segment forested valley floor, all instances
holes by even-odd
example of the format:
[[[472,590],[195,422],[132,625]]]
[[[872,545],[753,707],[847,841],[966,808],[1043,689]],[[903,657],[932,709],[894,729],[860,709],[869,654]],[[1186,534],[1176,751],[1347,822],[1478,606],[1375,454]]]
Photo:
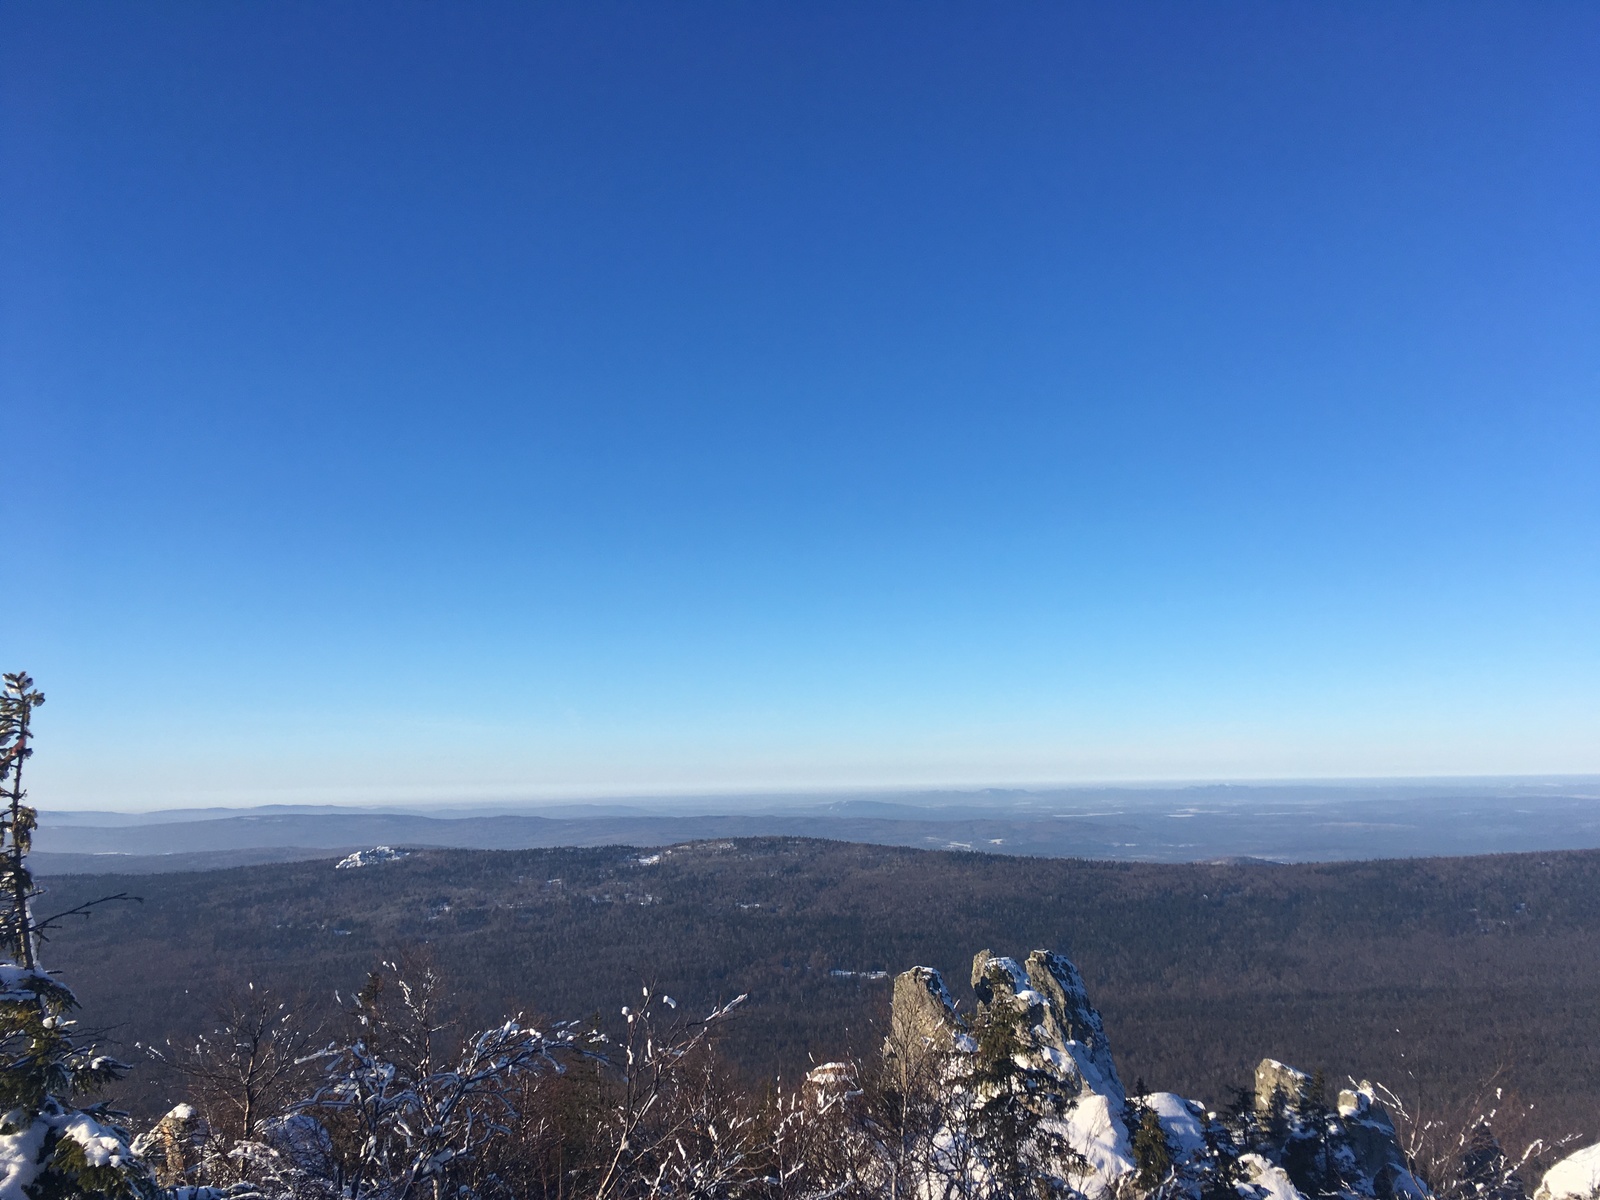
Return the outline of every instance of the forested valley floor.
[[[695,843],[650,852],[619,847],[494,852],[433,850],[348,871],[322,860],[170,875],[50,877],[40,910],[55,912],[113,892],[141,899],[98,906],[90,919],[59,928],[44,952],[80,996],[84,1024],[105,1030],[107,1045],[138,1066],[114,1097],[142,1119],[157,1115],[180,1088],[136,1046],[179,1041],[208,1027],[227,992],[249,981],[330,1013],[382,958],[426,953],[450,983],[463,1027],[480,1027],[510,1013],[609,1019],[647,983],[695,1007],[750,994],[722,1037],[721,1053],[753,1082],[779,1074],[791,1080],[815,1061],[876,1053],[888,1014],[891,974],[920,963],[963,985],[974,946],[1010,955],[1042,947],[1068,952],[1083,971],[1126,1079],[1222,1104],[1266,1054],[1334,1079],[1372,1077],[1438,1108],[1469,1095],[1493,1074],[1532,1109],[1541,1132],[1600,1137],[1600,850],[1307,865],[1163,865],[1004,857],[777,838]]]

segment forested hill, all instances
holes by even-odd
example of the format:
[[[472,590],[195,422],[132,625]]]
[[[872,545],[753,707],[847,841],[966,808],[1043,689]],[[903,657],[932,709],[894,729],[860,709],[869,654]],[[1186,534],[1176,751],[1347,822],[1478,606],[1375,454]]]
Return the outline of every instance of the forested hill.
[[[518,1009],[565,1017],[617,1011],[648,980],[694,1007],[746,992],[751,996],[724,1047],[749,1073],[794,1072],[809,1060],[876,1050],[889,996],[888,974],[923,962],[964,983],[973,946],[1010,954],[1044,946],[1069,952],[1082,969],[1126,1078],[1221,1103],[1264,1054],[1328,1073],[1380,1079],[1437,1103],[1470,1090],[1497,1067],[1553,1128],[1600,1135],[1600,851],[1305,865],[1165,865],[1001,857],[777,838],[697,843],[648,852],[617,847],[507,851],[435,850],[345,871],[324,860],[154,876],[64,876],[48,880],[47,913],[125,889],[143,901],[109,905],[55,935],[45,953],[84,1000],[86,1022],[109,1029],[131,1059],[134,1041],[157,1042],[199,1030],[223,990],[246,979],[330,1005],[336,988],[349,994],[376,959],[422,943],[454,980],[464,1020],[482,1022]],[[167,1085],[146,1065],[122,1098],[148,1112]]]

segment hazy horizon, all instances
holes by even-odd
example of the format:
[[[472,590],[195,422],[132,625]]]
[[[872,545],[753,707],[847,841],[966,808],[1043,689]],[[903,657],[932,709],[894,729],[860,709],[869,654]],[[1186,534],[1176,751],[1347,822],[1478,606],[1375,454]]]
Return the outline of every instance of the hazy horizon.
[[[950,784],[937,786],[892,785],[795,789],[745,787],[644,791],[502,792],[467,794],[420,789],[411,794],[400,793],[286,798],[284,793],[261,792],[242,798],[221,796],[177,798],[166,804],[109,806],[48,804],[40,807],[43,814],[102,813],[132,815],[169,813],[250,811],[263,809],[434,813],[443,817],[473,813],[616,808],[685,810],[697,806],[709,812],[816,806],[845,801],[875,801],[928,806],[972,804],[981,801],[992,807],[1030,801],[1065,802],[1082,798],[1168,798],[1196,792],[1214,799],[1224,792],[1313,796],[1374,793],[1400,797],[1461,794],[1543,794],[1565,798],[1590,796],[1600,800],[1600,775],[1577,774],[1537,776],[1440,776],[1098,780]]]

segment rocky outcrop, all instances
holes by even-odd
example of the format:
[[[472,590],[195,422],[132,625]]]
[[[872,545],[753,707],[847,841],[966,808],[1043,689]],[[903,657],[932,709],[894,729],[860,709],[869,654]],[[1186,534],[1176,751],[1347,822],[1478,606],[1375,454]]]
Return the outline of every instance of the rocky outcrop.
[[[1062,1074],[1073,1095],[1094,1094],[1105,1098],[1120,1119],[1126,1102],[1125,1090],[1117,1074],[1100,1014],[1091,1006],[1081,975],[1067,957],[1045,950],[1034,950],[1021,967],[1011,958],[996,957],[986,949],[973,958],[972,983],[981,1010],[1003,1006],[1015,1011],[1025,1039]]]
[[[818,1111],[824,1110],[838,1102],[860,1096],[861,1092],[854,1063],[836,1061],[823,1063],[810,1069],[805,1075],[803,1094],[808,1104]]]
[[[1299,1114],[1305,1109],[1310,1095],[1311,1076],[1272,1058],[1263,1058],[1256,1068],[1254,1076],[1254,1100],[1256,1112],[1264,1116],[1280,1109]]]
[[[1378,1099],[1376,1086],[1366,1081],[1339,1093],[1335,1107],[1330,1108],[1308,1074],[1270,1057],[1259,1062],[1255,1072],[1254,1106],[1257,1120],[1255,1143],[1268,1158],[1281,1168],[1299,1193],[1307,1195],[1338,1194],[1387,1200],[1426,1196],[1426,1188],[1411,1175],[1396,1137],[1394,1124]]]
[[[1373,1194],[1381,1197],[1419,1192],[1423,1188],[1411,1177],[1397,1139],[1393,1121],[1377,1099],[1374,1086],[1370,1081],[1363,1081],[1354,1088],[1340,1091],[1337,1100],[1337,1113],[1342,1144],[1348,1154],[1349,1168],[1359,1178],[1371,1181]]]
[[[204,1119],[189,1104],[179,1104],[166,1113],[150,1130],[133,1141],[132,1149],[150,1163],[158,1183],[168,1188],[183,1184],[202,1160],[210,1131]]]
[[[409,857],[410,851],[398,850],[385,845],[379,845],[367,850],[358,851],[346,856],[335,864],[335,870],[354,869],[395,861]]]
[[[1366,1082],[1340,1093],[1335,1108],[1327,1105],[1310,1075],[1276,1059],[1263,1059],[1256,1069],[1252,1111],[1226,1121],[1200,1103],[1169,1093],[1126,1096],[1102,1021],[1075,966],[1063,955],[1037,949],[1021,962],[983,950],[973,960],[971,979],[976,1007],[964,1017],[937,970],[921,966],[897,976],[886,1053],[923,1065],[939,1062],[935,1077],[950,1081],[959,1100],[948,1108],[946,1144],[969,1154],[982,1174],[983,1115],[1010,1098],[1013,1113],[1024,1110],[1038,1170],[1048,1171],[1064,1191],[1094,1198],[1158,1192],[1165,1199],[1305,1200],[1309,1196],[1364,1200],[1426,1200],[1427,1190],[1408,1172],[1391,1120]],[[1554,1192],[1539,1200],[1566,1200]]]
[[[885,1044],[885,1055],[900,1058],[914,1070],[930,1056],[947,1056],[956,1050],[966,1036],[966,1023],[958,1014],[955,1004],[938,970],[918,965],[895,978],[891,1013],[890,1032]]]
[[[1097,1196],[1134,1169],[1126,1120],[1127,1103],[1100,1016],[1090,1003],[1081,976],[1067,958],[1041,949],[1022,962],[983,951],[974,958],[971,978],[978,1003],[970,1021],[962,1016],[937,970],[916,967],[896,977],[890,1031],[884,1050],[904,1067],[924,1067],[937,1060],[940,1069],[928,1073],[954,1082],[967,1098],[952,1107],[951,1145],[981,1140],[981,1130],[998,1124],[1028,1128],[1035,1162],[1072,1179],[1073,1190]],[[1003,1108],[1012,1114],[1001,1121],[995,1114]]]

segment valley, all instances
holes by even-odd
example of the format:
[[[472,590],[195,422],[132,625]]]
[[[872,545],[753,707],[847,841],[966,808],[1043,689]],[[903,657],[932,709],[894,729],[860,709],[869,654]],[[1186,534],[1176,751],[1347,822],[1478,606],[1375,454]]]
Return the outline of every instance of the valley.
[[[1039,947],[1068,952],[1083,972],[1127,1081],[1223,1103],[1267,1054],[1334,1079],[1372,1077],[1437,1108],[1469,1095],[1490,1077],[1530,1103],[1543,1130],[1599,1135],[1600,851],[1289,865],[1129,863],[929,851],[797,838],[707,840],[647,851],[619,846],[501,851],[433,850],[339,871],[331,858],[144,876],[62,875],[47,878],[43,914],[125,890],[142,900],[111,904],[55,932],[44,953],[84,1001],[83,1017],[132,1062],[143,1057],[135,1045],[191,1036],[218,997],[249,980],[329,1015],[382,957],[427,954],[450,982],[462,1023],[481,1025],[518,1010],[563,1018],[613,1014],[648,982],[694,1010],[746,992],[750,998],[723,1036],[722,1054],[750,1080],[799,1074],[816,1060],[875,1054],[883,1036],[892,975],[916,963],[940,968],[963,1000],[974,946],[1017,955]],[[118,1097],[145,1114],[172,1092],[156,1066],[145,1061]]]

